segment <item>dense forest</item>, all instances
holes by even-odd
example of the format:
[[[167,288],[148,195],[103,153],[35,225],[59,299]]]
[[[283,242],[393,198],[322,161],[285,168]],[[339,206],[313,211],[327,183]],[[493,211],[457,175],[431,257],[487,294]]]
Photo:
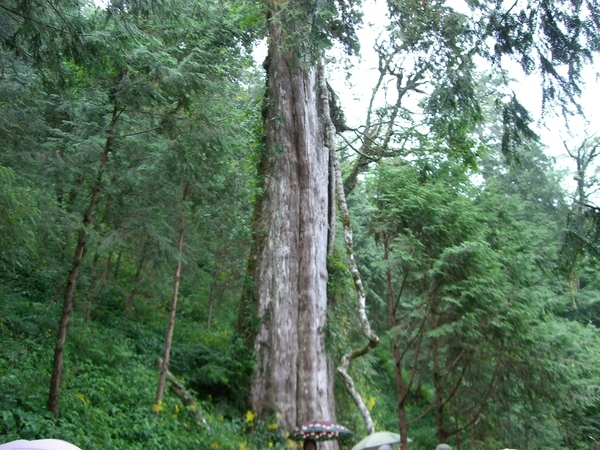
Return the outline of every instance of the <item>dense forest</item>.
[[[0,11],[0,443],[21,439],[61,438],[85,449],[184,449],[237,450],[302,448],[287,437],[295,426],[312,419],[334,420],[352,431],[350,438],[319,443],[320,450],[349,449],[369,433],[386,430],[402,434],[401,449],[432,450],[441,442],[459,449],[600,449],[600,207],[596,206],[600,136],[591,125],[563,147],[576,172],[559,169],[538,138],[530,115],[513,91],[505,63],[510,60],[540,79],[544,114],[581,115],[582,72],[600,50],[600,7],[595,1],[480,1],[410,0],[377,1],[387,24],[372,49],[359,47],[364,6],[360,0],[1,0]],[[371,94],[357,126],[346,120],[338,82],[363,52],[374,52],[379,63],[365,87]],[[266,49],[266,59],[257,61],[257,48]]]

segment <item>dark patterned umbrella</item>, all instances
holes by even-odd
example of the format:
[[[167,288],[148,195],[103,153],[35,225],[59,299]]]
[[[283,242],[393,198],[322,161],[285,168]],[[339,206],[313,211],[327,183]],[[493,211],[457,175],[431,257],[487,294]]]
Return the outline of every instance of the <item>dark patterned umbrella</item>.
[[[345,427],[330,421],[316,420],[304,423],[292,431],[289,436],[291,440],[301,441],[306,440],[321,441],[338,439],[347,437],[353,434]]]

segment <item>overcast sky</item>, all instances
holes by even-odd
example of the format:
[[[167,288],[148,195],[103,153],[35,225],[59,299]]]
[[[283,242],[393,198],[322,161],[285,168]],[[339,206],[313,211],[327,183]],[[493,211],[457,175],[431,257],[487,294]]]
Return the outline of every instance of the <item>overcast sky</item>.
[[[570,130],[568,129],[562,116],[546,112],[545,116],[541,118],[542,94],[539,76],[533,75],[526,77],[517,63],[508,64],[507,69],[516,82],[511,86],[519,99],[537,121],[535,127],[547,149],[547,153],[557,158],[558,166],[572,169],[572,165],[566,156],[563,141],[574,147],[581,142],[587,130],[588,135],[600,134],[600,85],[598,81],[599,63],[593,67],[587,67],[584,72],[585,88],[581,101],[587,120],[580,117],[569,118]],[[354,66],[350,79],[345,82],[345,70],[334,70],[329,75],[332,83],[338,94],[350,125],[359,125],[364,118],[370,95],[378,76],[376,55],[372,48],[375,40],[381,30],[386,9],[384,0],[365,0],[363,4],[364,24],[359,33],[361,44],[361,57],[352,59]],[[459,11],[464,4],[461,0],[450,0]]]

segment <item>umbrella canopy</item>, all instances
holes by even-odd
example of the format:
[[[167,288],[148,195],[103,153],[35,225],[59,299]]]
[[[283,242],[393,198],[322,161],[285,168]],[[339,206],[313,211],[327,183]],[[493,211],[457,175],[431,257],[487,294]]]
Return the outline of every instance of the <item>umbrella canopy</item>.
[[[354,450],[373,450],[383,445],[395,445],[401,443],[401,438],[400,434],[386,431],[376,432],[371,434],[360,441],[351,449]],[[408,442],[413,442],[409,437]]]
[[[352,434],[346,427],[329,421],[317,420],[315,421],[311,421],[304,423],[292,431],[289,436],[291,440],[302,441],[308,439],[316,441],[321,441],[337,439],[346,437]]]
[[[41,440],[35,440],[31,441],[25,440],[17,440],[0,445],[0,450],[81,450],[80,448],[66,441],[55,439],[43,439]]]

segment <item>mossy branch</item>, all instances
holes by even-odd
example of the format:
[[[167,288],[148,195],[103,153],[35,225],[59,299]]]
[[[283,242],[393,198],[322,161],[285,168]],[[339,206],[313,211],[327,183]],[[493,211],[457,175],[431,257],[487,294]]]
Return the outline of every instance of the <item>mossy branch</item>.
[[[198,425],[202,424],[206,430],[210,430],[208,424],[194,398],[180,381],[168,370],[166,372],[166,379],[170,384],[169,389],[173,394],[179,398],[184,406],[193,413],[195,420]],[[163,362],[162,358],[157,358],[156,361],[159,370],[162,366]]]
[[[328,148],[332,162],[333,173],[331,178],[335,180],[338,206],[344,229],[345,246],[348,257],[349,267],[357,294],[358,300],[358,313],[363,331],[369,342],[364,346],[346,353],[342,358],[337,370],[344,382],[347,390],[355,402],[364,420],[368,433],[374,432],[374,424],[369,411],[355,387],[352,379],[348,372],[350,363],[355,359],[367,353],[378,345],[381,339],[372,332],[366,312],[366,295],[358,267],[354,258],[353,245],[353,239],[350,220],[342,179],[340,166],[334,146],[335,128],[330,115],[327,86],[323,66],[319,64],[319,84],[325,123],[325,144]]]

